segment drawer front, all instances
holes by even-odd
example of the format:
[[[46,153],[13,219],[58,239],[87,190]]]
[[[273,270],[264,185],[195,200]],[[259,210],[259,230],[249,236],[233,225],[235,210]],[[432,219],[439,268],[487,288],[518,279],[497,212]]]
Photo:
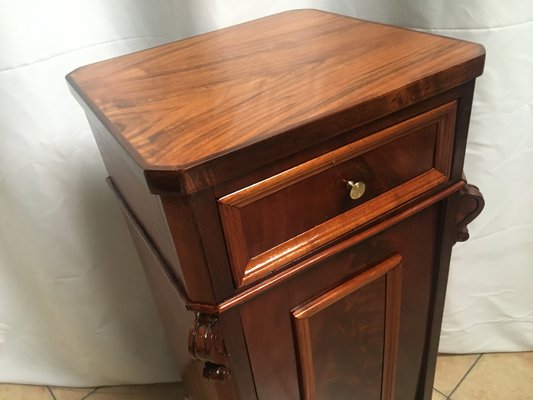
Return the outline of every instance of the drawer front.
[[[282,266],[385,213],[448,180],[451,163],[456,103],[451,102],[366,137],[219,199],[219,208],[236,286],[246,285]],[[350,197],[348,181],[365,183],[365,193],[355,201]]]

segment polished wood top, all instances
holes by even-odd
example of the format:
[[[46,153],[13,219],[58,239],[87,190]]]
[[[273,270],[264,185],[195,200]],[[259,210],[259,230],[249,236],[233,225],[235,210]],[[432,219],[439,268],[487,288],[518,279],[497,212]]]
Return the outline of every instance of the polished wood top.
[[[220,183],[279,158],[464,83],[481,75],[485,51],[480,45],[313,10],[300,10],[283,13],[80,68],[68,75],[67,79],[74,90],[143,169],[152,191],[194,192],[210,185]]]

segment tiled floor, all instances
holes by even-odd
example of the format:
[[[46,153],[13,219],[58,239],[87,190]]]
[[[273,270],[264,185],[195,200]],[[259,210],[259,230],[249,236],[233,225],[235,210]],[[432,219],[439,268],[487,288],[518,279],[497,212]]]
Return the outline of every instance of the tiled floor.
[[[437,364],[437,370],[432,400],[533,400],[533,352],[523,353],[481,354],[469,355],[440,355]],[[0,386],[0,400],[153,400],[178,400],[184,398],[184,394],[180,384],[164,384],[91,388],[64,388],[40,386],[29,386],[5,384]]]
[[[523,353],[511,353],[450,356],[442,355],[438,358],[433,400],[441,400],[445,399],[456,400],[533,400],[533,352],[525,352]]]
[[[0,385],[0,400],[98,400],[178,400],[183,399],[185,395],[180,384],[176,383],[167,383],[165,384],[122,386],[93,388],[66,388],[41,386],[7,385],[9,384]]]

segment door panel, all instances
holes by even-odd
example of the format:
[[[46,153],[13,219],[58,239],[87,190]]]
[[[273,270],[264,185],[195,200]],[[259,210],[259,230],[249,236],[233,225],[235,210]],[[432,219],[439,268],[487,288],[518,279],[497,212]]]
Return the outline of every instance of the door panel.
[[[367,271],[352,278],[313,300],[304,304],[292,312],[298,355],[302,396],[305,400],[350,398],[354,400],[390,400],[393,391],[397,349],[399,314],[398,310],[401,276],[401,256],[395,255]]]
[[[361,392],[360,399],[409,400],[416,398],[428,334],[428,316],[432,293],[433,277],[436,272],[436,247],[441,203],[437,203],[386,230],[340,252],[318,260],[314,266],[243,304],[239,309],[258,398],[262,400],[280,399],[293,400],[312,398],[308,393],[316,392],[315,398],[321,400],[353,400]],[[338,300],[313,315],[298,313],[329,294],[336,293],[343,284],[371,273],[373,269],[398,254],[402,257],[401,263],[379,278],[360,287],[353,282],[349,286],[359,288],[344,296],[339,294]],[[348,329],[352,325],[361,329],[367,326],[367,330],[352,342],[349,335],[334,337],[336,330]],[[298,328],[298,316],[308,320],[309,339],[302,340],[302,327]],[[333,378],[340,379],[337,383],[342,393],[329,395]],[[361,372],[365,382],[348,382],[348,376],[357,376]],[[393,341],[384,338],[398,338],[397,352]],[[349,372],[350,368],[357,369],[356,375]],[[350,386],[359,388],[350,393]],[[305,359],[305,355],[311,355],[310,361]],[[400,323],[390,323],[397,319]]]

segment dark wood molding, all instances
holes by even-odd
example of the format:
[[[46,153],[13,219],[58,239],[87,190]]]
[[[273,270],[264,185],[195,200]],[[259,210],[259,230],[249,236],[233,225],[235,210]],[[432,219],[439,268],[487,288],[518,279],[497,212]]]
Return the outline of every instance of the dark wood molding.
[[[408,119],[277,174],[236,191],[219,199],[218,203],[236,287],[246,285],[277,268],[274,254],[282,252],[284,248],[294,248],[294,240],[289,243],[283,243],[285,238],[281,236],[275,242],[270,239],[270,247],[262,244],[262,248],[254,248],[256,242],[265,243],[254,232],[259,233],[272,230],[264,228],[264,220],[250,221],[249,214],[261,214],[261,205],[274,195],[288,197],[287,201],[306,203],[315,194],[312,190],[307,194],[305,187],[322,187],[333,194],[324,197],[322,204],[316,204],[302,221],[302,230],[292,233],[297,234],[323,223],[323,219],[332,219],[336,214],[348,211],[346,206],[339,208],[345,194],[343,189],[331,184],[332,180],[341,180],[340,175],[349,180],[353,175],[361,179],[373,182],[373,186],[365,196],[366,200],[372,202],[374,197],[403,183],[407,184],[409,180],[418,182],[425,173],[433,172],[449,178],[452,157],[453,139],[457,101],[450,101],[440,106]],[[392,151],[388,158],[382,161],[387,165],[379,165],[383,168],[382,177],[370,176],[355,167],[359,164],[366,167],[367,161],[361,156],[373,152],[376,158],[376,151]],[[425,168],[412,169],[396,164],[398,158],[405,154],[416,143],[426,142],[428,143],[419,148],[417,153],[410,150],[413,159],[421,153],[434,154],[433,159],[428,160]],[[403,187],[388,195],[393,202],[397,197],[400,190],[412,191]],[[299,218],[293,215],[283,215],[284,209],[280,209],[280,218]],[[400,144],[400,138],[410,137],[411,142]],[[275,265],[264,266],[264,259],[270,259]],[[378,203],[382,204],[387,200],[386,196],[380,196]],[[369,215],[369,209],[373,206],[367,205],[368,210],[356,209]],[[298,188],[298,197],[294,198],[296,185],[302,183]],[[388,177],[387,170],[396,170]],[[356,202],[351,207],[357,206],[360,202]]]
[[[295,275],[299,274],[310,268],[316,263],[342,251],[348,247],[355,245],[395,225],[434,204],[457,192],[465,185],[465,181],[460,181],[444,190],[420,202],[413,207],[407,209],[367,229],[357,233],[346,240],[328,247],[325,251],[319,252],[306,259],[299,262],[273,276],[268,278],[224,301],[217,308],[218,313],[222,313],[239,306],[249,301],[258,296],[265,291],[283,283]]]
[[[218,304],[208,304],[195,301],[190,299],[183,288],[172,274],[170,268],[149,239],[142,227],[132,214],[122,197],[113,183],[112,179],[108,177],[107,182],[117,198],[125,215],[142,238],[147,246],[157,259],[160,266],[174,284],[176,292],[182,303],[189,311],[201,313],[214,314],[224,313],[237,306],[252,299],[268,288],[279,284],[292,276],[305,270],[319,260],[343,250],[347,246],[356,244],[398,223],[425,208],[462,189],[465,183],[462,181],[432,196],[417,204],[415,208],[410,208],[374,226],[355,235],[346,241],[330,247],[326,252],[322,252],[297,264],[273,277],[265,280],[253,287],[237,293]]]
[[[468,230],[467,225],[473,221],[480,214],[484,207],[485,203],[483,196],[478,188],[471,184],[466,184],[461,190],[459,199],[459,203],[456,221],[456,241],[461,242],[468,240],[470,236]]]
[[[457,101],[454,101],[435,109],[441,112],[440,118],[436,119],[437,125],[437,131],[435,151],[435,168],[447,176],[451,178],[451,170],[453,149],[457,107]]]
[[[397,187],[377,197],[371,201],[362,204],[345,213],[331,219],[285,242],[278,246],[251,259],[245,268],[242,280],[242,285],[247,285],[265,276],[286,264],[302,256],[327,244],[336,238],[361,227],[376,218],[446,182],[448,178],[437,170],[432,170]]]
[[[386,273],[386,296],[384,353],[382,385],[382,400],[394,400],[396,380],[396,375],[400,328],[400,323],[402,279],[402,264],[400,259],[398,264]]]
[[[402,256],[397,254],[377,265],[371,268],[367,271],[354,277],[315,299],[295,309],[292,313],[294,318],[299,321],[305,321],[312,316],[318,313],[332,304],[350,294],[363,286],[384,275],[401,264]]]
[[[455,118],[456,101],[452,101],[409,119],[330,152],[245,188],[223,197],[218,201],[224,206],[240,208],[290,186],[320,172],[372,150],[412,133],[414,129],[419,129],[434,124],[438,125],[437,144],[435,149],[436,159],[435,168],[445,174],[449,171],[449,166],[451,162],[451,149],[453,142],[453,137]]]
[[[189,311],[207,313],[216,313],[217,309],[215,305],[191,300],[186,292],[182,283],[173,272],[171,267],[161,254],[145,230],[131,210],[117,187],[115,186],[112,177],[106,179],[109,187],[115,196],[126,218],[142,240],[145,245],[150,251],[164,273],[172,283],[175,291],[183,306]]]

